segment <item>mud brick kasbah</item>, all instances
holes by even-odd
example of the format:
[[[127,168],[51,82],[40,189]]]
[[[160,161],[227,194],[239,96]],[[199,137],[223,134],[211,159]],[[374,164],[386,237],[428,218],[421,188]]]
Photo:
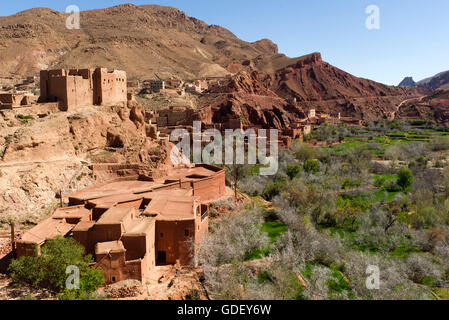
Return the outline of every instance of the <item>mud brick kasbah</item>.
[[[127,102],[127,77],[125,71],[117,70],[109,71],[105,68],[97,68],[95,69],[76,69],[66,70],[62,69],[54,70],[41,70],[40,75],[40,102],[58,102],[62,111],[69,111],[79,107],[93,105],[103,105],[125,103]]]
[[[157,265],[177,264],[182,265],[191,265],[195,253],[192,244],[199,244],[208,231],[209,217],[209,203],[228,197],[230,193],[225,184],[225,171],[218,166],[202,165],[172,169],[167,176],[160,178],[153,178],[151,172],[145,175],[120,177],[66,196],[69,203],[68,207],[58,208],[52,216],[24,234],[21,240],[17,242],[17,257],[40,255],[41,247],[49,240],[57,236],[72,237],[84,246],[87,253],[92,254],[95,259],[95,267],[104,271],[105,281],[109,284],[130,279],[145,281]]]

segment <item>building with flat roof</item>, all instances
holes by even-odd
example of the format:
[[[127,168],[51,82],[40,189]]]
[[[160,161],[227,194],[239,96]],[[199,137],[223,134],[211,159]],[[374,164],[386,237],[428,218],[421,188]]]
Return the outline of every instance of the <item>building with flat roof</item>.
[[[195,253],[193,244],[199,244],[203,236],[208,232],[209,218],[209,203],[233,195],[225,187],[225,171],[221,168],[210,165],[196,165],[196,167],[172,169],[168,175],[156,179],[145,175],[124,177],[105,182],[69,195],[69,207],[57,209],[50,218],[25,233],[17,243],[17,256],[39,255],[41,246],[56,236],[71,236],[85,247],[87,253],[92,254],[95,258],[95,267],[104,271],[106,284],[132,279],[145,281],[156,266],[170,264],[191,265]]]
[[[149,85],[151,92],[160,92],[161,90],[165,90],[165,81],[161,80],[150,80],[149,83]]]
[[[94,69],[74,69],[66,70],[62,69],[54,70],[41,70],[40,75],[40,102],[58,102],[61,109],[66,111],[89,105],[107,105],[125,103],[127,102],[127,77],[125,71],[117,70],[109,71],[105,68],[98,68]]]

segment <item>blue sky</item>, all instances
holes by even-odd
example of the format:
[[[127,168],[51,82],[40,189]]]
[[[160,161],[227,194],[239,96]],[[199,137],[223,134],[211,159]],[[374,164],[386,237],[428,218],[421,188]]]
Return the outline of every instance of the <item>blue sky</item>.
[[[78,5],[81,10],[106,7],[129,2],[136,4],[156,4],[172,6],[208,23],[220,25],[229,29],[240,38],[247,41],[255,41],[266,37],[277,43],[281,52],[293,57],[317,51],[321,52],[324,60],[340,68],[357,76],[372,79],[384,83],[397,85],[406,76],[413,76],[416,81],[449,69],[449,0],[443,0],[297,0],[228,0],[224,1],[212,0],[111,1],[99,0],[56,0],[42,1],[23,0],[19,1],[2,1],[0,15],[4,16],[35,7],[47,7],[62,11],[69,5]],[[369,30],[364,26],[368,16],[365,12],[367,5],[377,5],[380,10],[380,30]]]

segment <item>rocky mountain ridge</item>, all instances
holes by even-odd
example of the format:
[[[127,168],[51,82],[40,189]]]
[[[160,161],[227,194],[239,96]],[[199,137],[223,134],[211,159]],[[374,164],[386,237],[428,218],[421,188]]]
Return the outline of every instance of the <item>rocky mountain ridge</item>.
[[[13,75],[24,76],[35,74],[41,69],[54,68],[71,68],[104,66],[110,68],[120,68],[126,71],[130,78],[139,77],[153,78],[157,76],[164,78],[176,77],[180,78],[219,77],[229,74],[227,67],[235,61],[251,61],[255,59],[266,62],[264,65],[282,65],[283,61],[290,62],[290,58],[278,54],[278,47],[272,41],[265,39],[252,43],[242,41],[227,29],[214,25],[209,25],[202,21],[188,16],[178,9],[154,5],[141,5],[125,4],[109,8],[80,12],[80,30],[70,30],[65,27],[68,14],[45,8],[30,9],[8,17],[0,17],[0,77]]]

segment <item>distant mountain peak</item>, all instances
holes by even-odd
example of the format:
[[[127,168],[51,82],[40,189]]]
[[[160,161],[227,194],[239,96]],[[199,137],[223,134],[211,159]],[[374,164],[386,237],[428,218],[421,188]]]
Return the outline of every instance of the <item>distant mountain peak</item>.
[[[275,55],[278,54],[278,47],[274,42],[269,39],[262,39],[258,41],[252,43],[253,46],[259,50],[267,54]]]
[[[401,82],[399,85],[399,87],[414,87],[416,86],[416,82],[413,79],[413,77],[405,77]]]

